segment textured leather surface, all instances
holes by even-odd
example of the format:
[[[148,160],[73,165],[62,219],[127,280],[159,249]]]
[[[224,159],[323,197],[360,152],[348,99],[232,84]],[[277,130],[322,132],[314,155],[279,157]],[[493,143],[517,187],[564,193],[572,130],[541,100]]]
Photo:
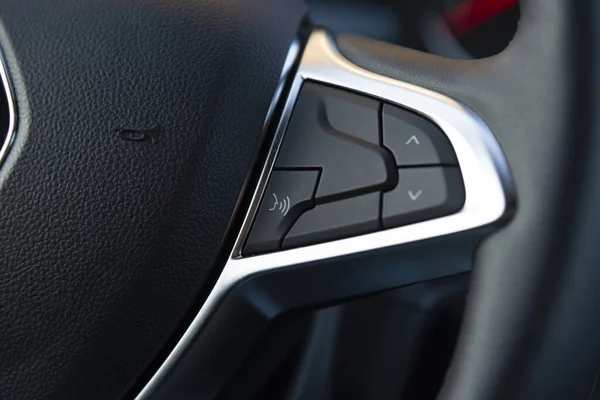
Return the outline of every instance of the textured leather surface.
[[[115,399],[123,396],[171,336],[202,289],[215,260],[252,159],[288,48],[294,39],[305,8],[300,0],[108,0],[1,0],[0,5],[0,39],[16,89],[20,120],[17,141],[0,176],[0,399]],[[115,128],[147,129],[160,126],[156,143],[119,140]]]
[[[598,1],[544,0],[522,1],[522,17],[516,37],[505,51],[492,58],[474,61],[451,60],[350,36],[340,37],[337,44],[345,57],[368,70],[439,91],[462,101],[475,109],[492,128],[509,161],[518,194],[518,206],[513,220],[506,228],[483,243],[478,253],[468,311],[455,357],[440,399],[449,400],[536,399],[587,399],[600,366],[600,321],[599,317],[600,250],[597,243],[600,232],[600,182],[597,172],[600,168],[600,122],[598,118],[600,33],[597,22],[600,15]]]

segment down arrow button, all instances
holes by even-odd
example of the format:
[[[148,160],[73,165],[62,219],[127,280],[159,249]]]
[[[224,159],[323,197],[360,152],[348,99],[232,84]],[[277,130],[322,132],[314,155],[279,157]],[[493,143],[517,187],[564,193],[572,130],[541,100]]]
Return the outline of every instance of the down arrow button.
[[[383,194],[382,221],[385,228],[395,227],[437,218],[455,213],[462,209],[465,199],[465,192],[459,167],[421,167],[417,168],[399,168],[399,184],[394,190]]]

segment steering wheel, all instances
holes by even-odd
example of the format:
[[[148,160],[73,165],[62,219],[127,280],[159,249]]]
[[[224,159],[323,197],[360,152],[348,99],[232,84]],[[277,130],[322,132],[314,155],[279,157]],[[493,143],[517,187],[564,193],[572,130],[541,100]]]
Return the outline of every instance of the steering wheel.
[[[6,95],[0,164],[0,399],[157,399],[251,398],[230,382],[246,367],[252,350],[272,351],[264,333],[288,315],[407,285],[472,271],[471,285],[459,341],[438,400],[588,399],[600,368],[599,264],[600,190],[600,123],[598,119],[600,7],[592,0],[522,0],[519,30],[510,45],[497,56],[479,60],[453,60],[350,35],[335,37],[303,20],[305,7],[301,0],[147,0],[104,1],[86,0],[3,0],[0,4],[1,76]]]

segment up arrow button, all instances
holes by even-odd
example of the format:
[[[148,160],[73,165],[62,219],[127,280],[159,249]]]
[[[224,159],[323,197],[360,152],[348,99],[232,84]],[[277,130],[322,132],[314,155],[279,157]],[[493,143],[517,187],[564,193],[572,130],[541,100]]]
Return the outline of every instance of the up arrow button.
[[[397,107],[385,104],[382,110],[382,143],[394,156],[397,167],[402,167],[430,165],[445,165],[449,166],[458,164],[451,144],[445,134],[436,124],[419,114]]]
[[[408,145],[412,143],[419,145],[420,143],[416,136],[414,135],[412,135],[405,144]]]

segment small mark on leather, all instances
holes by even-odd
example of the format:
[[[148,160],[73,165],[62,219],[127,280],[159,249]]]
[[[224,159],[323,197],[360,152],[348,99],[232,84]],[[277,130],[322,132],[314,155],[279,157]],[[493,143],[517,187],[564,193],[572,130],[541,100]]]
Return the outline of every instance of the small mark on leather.
[[[128,141],[139,142],[150,142],[153,144],[157,143],[160,130],[160,125],[156,125],[150,129],[126,128],[118,128],[113,130],[119,139]]]

